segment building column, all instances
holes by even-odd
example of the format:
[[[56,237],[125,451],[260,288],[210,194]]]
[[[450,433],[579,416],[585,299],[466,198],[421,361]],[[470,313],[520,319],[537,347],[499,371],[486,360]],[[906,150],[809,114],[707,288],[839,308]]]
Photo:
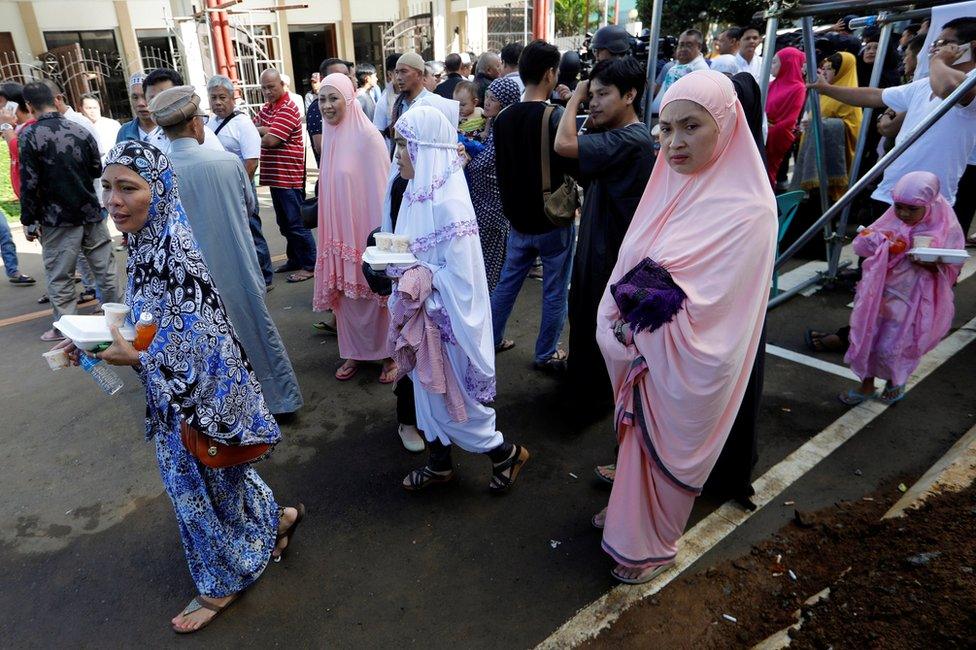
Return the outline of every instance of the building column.
[[[39,26],[33,2],[17,2],[19,8],[24,29],[26,33],[32,54],[36,56],[48,50],[42,31]]]
[[[413,39],[406,37],[400,37],[396,46],[397,51],[403,53],[413,50]],[[398,21],[406,21],[410,16],[408,0],[399,0]]]
[[[355,52],[353,34],[353,26],[351,4],[350,0],[340,0],[341,19],[338,28],[338,44],[339,56],[348,61],[355,61]]]
[[[136,33],[131,20],[128,4],[125,0],[113,0],[118,23],[118,29],[122,47],[122,55],[129,75],[143,72],[143,66]]]
[[[295,93],[299,81],[296,77],[293,65],[292,54],[290,44],[289,24],[287,11],[276,11],[274,13],[278,32],[281,51],[280,56],[282,63],[282,69],[278,72],[287,74],[292,79],[291,90]]]

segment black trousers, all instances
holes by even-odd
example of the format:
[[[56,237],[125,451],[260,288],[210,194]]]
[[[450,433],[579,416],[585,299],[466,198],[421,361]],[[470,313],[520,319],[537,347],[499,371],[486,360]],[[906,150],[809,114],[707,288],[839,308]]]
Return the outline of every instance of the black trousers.
[[[960,179],[954,207],[958,219],[964,234],[968,235],[976,210],[976,165],[969,164]]]
[[[394,388],[394,393],[397,399],[396,404],[397,420],[399,424],[413,426],[417,425],[416,411],[414,397],[414,387],[412,381],[408,375],[398,381]]]

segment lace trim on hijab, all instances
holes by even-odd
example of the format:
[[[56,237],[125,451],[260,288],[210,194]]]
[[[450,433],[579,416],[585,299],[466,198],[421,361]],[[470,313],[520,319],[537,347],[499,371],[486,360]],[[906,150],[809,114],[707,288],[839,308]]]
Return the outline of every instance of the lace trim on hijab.
[[[457,222],[453,222],[437,229],[430,234],[415,238],[409,247],[415,255],[426,251],[434,247],[438,244],[458,237],[467,236],[477,236],[479,233],[478,225],[476,219],[466,220],[468,221]]]
[[[319,259],[335,255],[347,262],[358,263],[362,261],[362,255],[364,251],[349,245],[341,241],[329,239],[321,244],[318,255]]]
[[[456,345],[457,341],[454,335],[448,312],[442,306],[433,310],[428,311],[428,316],[434,323],[437,327],[442,341],[448,343]]]
[[[477,369],[474,365],[469,363],[465,374],[464,383],[465,390],[471,398],[482,404],[490,404],[495,400],[496,392],[496,380],[494,375],[486,375]]]
[[[415,203],[429,201],[433,199],[435,191],[443,186],[453,174],[463,168],[463,158],[457,153],[451,163],[444,172],[435,179],[430,186],[423,187],[416,191],[406,191],[403,198],[409,206]],[[402,124],[397,127],[398,132],[407,140],[407,149],[411,162],[415,164],[419,147],[429,147],[447,149],[456,152],[457,144],[419,141],[413,129],[407,124]]]
[[[320,290],[315,292],[313,296],[313,311],[325,311],[333,308],[339,296],[341,295],[351,299],[374,299],[381,303],[385,303],[387,297],[376,294],[365,284],[345,282],[337,282],[333,281],[329,282]]]

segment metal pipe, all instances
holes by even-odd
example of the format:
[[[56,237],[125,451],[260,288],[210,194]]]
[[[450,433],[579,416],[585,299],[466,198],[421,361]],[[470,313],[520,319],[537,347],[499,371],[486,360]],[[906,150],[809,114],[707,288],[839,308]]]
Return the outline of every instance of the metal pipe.
[[[644,120],[649,132],[652,127],[652,105],[655,93],[654,88],[656,81],[658,46],[661,27],[663,7],[663,0],[653,0],[650,32],[649,36],[646,85],[644,96]]]
[[[849,26],[852,30],[858,28],[882,25],[920,18],[925,18],[931,15],[931,8],[925,8],[898,13],[882,12],[880,15],[860,17],[850,21]]]
[[[791,245],[776,260],[775,269],[779,269],[787,261],[804,245],[809,241],[820,228],[834,217],[862,191],[882,174],[885,170],[938,120],[959,102],[961,98],[976,87],[976,75],[969,76],[907,135],[904,140],[885,155],[832,206]]]
[[[849,187],[855,183],[863,161],[869,131],[873,126],[873,108],[868,107],[863,109],[862,120],[854,158],[851,165],[849,175]],[[886,22],[882,28],[879,36],[878,49],[871,73],[869,86],[876,89],[879,85],[894,25],[892,22]],[[828,266],[828,274],[832,279],[836,274],[836,265],[839,260],[843,239],[846,235],[846,230],[852,204],[848,203],[841,214],[836,232],[838,237],[834,240],[837,245],[832,248]]]
[[[819,93],[815,89],[810,89],[808,95],[811,117],[810,124],[811,130],[807,133],[807,137],[812,138],[815,149],[817,171],[819,186],[819,194],[822,212],[826,212],[829,206],[829,182],[826,170],[826,163],[823,142]],[[802,22],[804,46],[806,51],[806,79],[817,79],[817,70],[816,53],[812,17],[803,17]],[[825,236],[829,237],[829,223],[825,230]]]
[[[786,8],[779,12],[779,17],[791,19],[841,13],[848,11],[854,11],[861,12],[872,9],[885,9],[912,6],[913,8],[930,7],[937,5],[944,4],[946,0],[836,0],[838,1],[813,4],[803,4],[790,8]]]
[[[772,61],[775,54],[776,34],[779,22],[778,17],[773,13],[777,6],[774,2],[769,12],[766,27],[766,36],[762,55],[763,59],[759,81],[761,93],[761,105],[765,108],[768,92]]]
[[[825,279],[825,272],[819,272],[795,286],[780,292],[770,299],[767,304],[767,309],[771,309],[776,307],[802,292],[812,285],[817,284]],[[851,261],[846,261],[841,264],[841,268],[845,268],[851,265]]]

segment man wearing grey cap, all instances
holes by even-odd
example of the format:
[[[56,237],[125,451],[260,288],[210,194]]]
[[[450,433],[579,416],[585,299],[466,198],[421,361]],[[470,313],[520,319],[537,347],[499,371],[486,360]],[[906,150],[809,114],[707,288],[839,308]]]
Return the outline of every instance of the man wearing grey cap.
[[[283,343],[264,302],[265,286],[249,227],[249,216],[255,209],[255,196],[240,158],[232,153],[203,148],[205,114],[200,108],[200,99],[192,86],[177,86],[158,93],[149,105],[153,119],[163,130],[170,143],[169,157],[176,175],[180,196],[194,235],[238,337],[261,385],[270,410],[274,415],[296,412],[303,403],[297,380]]]

